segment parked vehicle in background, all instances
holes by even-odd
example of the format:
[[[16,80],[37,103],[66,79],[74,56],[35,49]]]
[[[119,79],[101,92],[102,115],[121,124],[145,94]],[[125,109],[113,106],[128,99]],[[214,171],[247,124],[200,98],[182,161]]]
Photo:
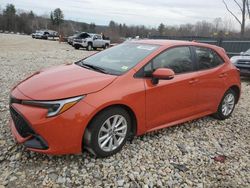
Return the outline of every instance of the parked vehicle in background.
[[[67,40],[68,44],[72,45],[73,44],[73,40],[77,38],[79,38],[80,39],[85,37],[85,32],[81,32],[83,33],[77,33],[71,36],[69,36]]]
[[[102,35],[98,34],[88,33],[82,33],[83,37],[81,39],[80,37],[73,39],[73,45],[75,49],[84,48],[85,48],[89,51],[93,49],[96,50],[97,48],[101,48],[105,49],[109,47],[110,45],[110,40],[103,39]]]
[[[23,143],[28,149],[48,154],[67,154],[78,153],[86,149],[98,157],[107,157],[120,151],[128,139],[132,139],[136,135],[141,135],[149,132],[179,124],[205,116],[212,115],[218,119],[223,120],[230,118],[240,97],[241,88],[239,72],[231,62],[223,49],[216,46],[194,42],[155,40],[135,40],[130,42],[126,42],[95,54],[74,63],[48,69],[37,72],[14,87],[10,96],[10,111],[11,117],[10,126],[13,134],[19,143]]]
[[[250,76],[250,49],[249,49],[245,52],[241,52],[239,56],[235,56],[231,57],[231,60],[234,65],[240,70],[240,74],[243,76]]]
[[[37,32],[31,34],[32,38],[39,39],[46,39],[46,40],[50,37],[55,38],[53,37],[58,37],[58,32],[51,30],[40,30],[36,31]]]
[[[32,33],[32,38],[39,39],[46,39],[47,41],[49,34],[49,33],[45,31],[36,31],[38,32],[34,33],[34,36]]]

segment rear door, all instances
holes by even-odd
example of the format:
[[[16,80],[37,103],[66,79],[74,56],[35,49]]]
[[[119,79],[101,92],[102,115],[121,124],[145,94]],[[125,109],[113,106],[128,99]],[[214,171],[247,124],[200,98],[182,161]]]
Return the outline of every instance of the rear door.
[[[219,56],[219,54],[212,49],[203,47],[198,47],[198,46],[192,48],[196,57],[198,80],[197,86],[199,89],[197,101],[198,103],[198,108],[199,108],[201,112],[209,112],[209,111],[213,112],[217,107],[224,93],[226,85],[225,80],[228,76],[226,72],[225,65],[223,58]]]

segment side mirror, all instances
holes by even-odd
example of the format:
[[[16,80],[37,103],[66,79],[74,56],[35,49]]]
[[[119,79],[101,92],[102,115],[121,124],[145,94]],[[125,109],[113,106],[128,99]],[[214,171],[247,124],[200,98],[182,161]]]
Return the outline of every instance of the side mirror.
[[[160,68],[156,70],[155,70],[152,75],[152,84],[156,85],[157,84],[159,83],[159,80],[170,80],[174,78],[175,74],[173,70],[165,68]]]
[[[243,56],[244,54],[244,52],[240,52],[240,55]]]

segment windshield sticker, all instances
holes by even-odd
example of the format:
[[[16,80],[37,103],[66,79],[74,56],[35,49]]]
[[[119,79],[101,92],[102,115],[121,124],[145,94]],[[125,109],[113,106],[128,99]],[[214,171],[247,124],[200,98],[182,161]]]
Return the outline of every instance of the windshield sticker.
[[[127,66],[123,66],[121,67],[123,70],[127,70],[129,68]]]
[[[153,46],[144,46],[140,45],[142,46],[137,46],[138,49],[147,50],[151,51],[155,49],[157,47]]]

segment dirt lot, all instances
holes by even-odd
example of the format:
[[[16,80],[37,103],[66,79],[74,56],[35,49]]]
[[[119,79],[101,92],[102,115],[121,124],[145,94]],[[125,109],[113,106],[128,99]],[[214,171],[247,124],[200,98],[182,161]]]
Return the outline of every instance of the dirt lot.
[[[62,64],[66,62],[73,62],[91,53],[83,50],[75,50],[67,44],[53,41],[35,40],[28,36],[8,35],[0,34],[0,133],[0,187],[77,187],[155,187],[250,187],[250,79],[243,78],[242,87],[243,91],[241,99],[232,117],[225,121],[218,121],[210,117],[206,117],[192,122],[135,138],[131,143],[127,143],[123,150],[116,155],[105,159],[94,159],[86,153],[77,155],[57,156],[49,156],[26,151],[23,146],[16,145],[11,135],[8,125],[9,114],[8,109],[8,95],[12,86],[32,73],[42,68]],[[226,157],[224,164],[215,160],[221,155]]]

